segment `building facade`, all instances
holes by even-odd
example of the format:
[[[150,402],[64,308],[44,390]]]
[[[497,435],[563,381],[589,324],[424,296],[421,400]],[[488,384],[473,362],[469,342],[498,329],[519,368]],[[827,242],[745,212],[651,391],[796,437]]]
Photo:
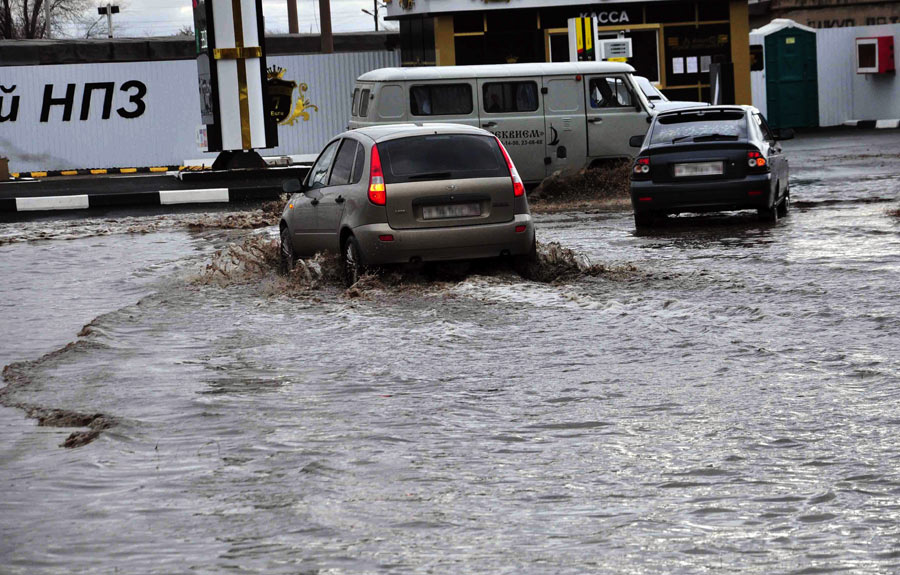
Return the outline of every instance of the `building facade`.
[[[569,61],[568,22],[570,18],[591,15],[596,16],[600,38],[627,37],[633,40],[633,57],[628,60],[638,73],[657,83],[671,99],[709,101],[709,65],[719,63],[731,73],[733,90],[732,101],[743,104],[751,103],[748,0],[595,0],[591,3],[580,0],[388,0],[388,18],[399,21],[403,66]]]
[[[799,24],[818,29],[881,25],[900,24],[900,3],[896,0],[749,0],[751,29],[761,27],[776,18],[792,19]]]

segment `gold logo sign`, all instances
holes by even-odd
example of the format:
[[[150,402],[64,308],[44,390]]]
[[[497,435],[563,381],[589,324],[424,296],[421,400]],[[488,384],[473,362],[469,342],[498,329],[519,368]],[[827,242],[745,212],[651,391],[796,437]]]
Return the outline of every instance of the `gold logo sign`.
[[[309,88],[307,84],[284,80],[285,69],[274,66],[267,69],[267,80],[270,102],[270,115],[281,125],[294,126],[301,118],[305,121],[309,121],[311,111],[319,112],[319,108],[311,102],[306,93]],[[298,92],[295,100],[294,94],[295,88]]]

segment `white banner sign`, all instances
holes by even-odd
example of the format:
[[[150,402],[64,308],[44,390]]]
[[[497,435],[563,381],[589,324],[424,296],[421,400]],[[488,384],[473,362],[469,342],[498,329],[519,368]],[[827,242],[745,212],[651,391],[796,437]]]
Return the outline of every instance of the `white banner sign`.
[[[9,67],[0,67],[0,156],[9,157],[10,172],[23,172],[77,169],[179,165],[190,159],[214,159],[215,155],[198,150],[198,129],[201,124],[196,61],[188,60],[148,62]],[[268,64],[283,69],[283,80],[294,84],[290,100],[291,112],[279,128],[279,148],[259,151],[264,155],[316,154],[331,136],[347,128],[353,85],[358,76],[373,69],[399,65],[399,52],[362,52],[325,55],[271,56]]]

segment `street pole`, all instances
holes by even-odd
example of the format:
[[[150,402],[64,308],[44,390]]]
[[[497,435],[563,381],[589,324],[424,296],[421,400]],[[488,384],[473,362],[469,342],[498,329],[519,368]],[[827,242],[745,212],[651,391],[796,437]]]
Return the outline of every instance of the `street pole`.
[[[299,34],[299,26],[298,15],[297,0],[287,0],[287,8],[289,24],[289,34]]]
[[[374,9],[375,31],[379,31],[378,16],[378,6],[379,0],[373,0]]]
[[[334,47],[331,22],[330,5],[330,0],[319,0],[321,31],[321,49],[322,53],[329,54],[334,52]]]
[[[111,3],[107,3],[106,7],[106,11],[108,22],[108,38],[113,38],[113,34],[112,11],[112,7]]]

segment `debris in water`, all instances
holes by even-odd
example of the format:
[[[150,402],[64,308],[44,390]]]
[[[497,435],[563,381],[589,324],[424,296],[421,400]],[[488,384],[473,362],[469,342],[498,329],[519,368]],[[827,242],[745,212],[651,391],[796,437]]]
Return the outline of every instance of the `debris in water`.
[[[631,162],[626,160],[611,160],[600,166],[583,169],[574,174],[567,175],[555,174],[547,178],[529,194],[529,200],[532,204],[532,211],[538,213],[577,210],[588,208],[630,208],[630,170]]]
[[[288,195],[282,195],[280,199],[266,202],[257,210],[223,214],[203,214],[185,223],[191,229],[204,229],[208,228],[223,229],[256,229],[278,225],[280,218],[288,199]]]
[[[339,285],[341,269],[338,256],[331,254],[317,254],[311,258],[297,260],[291,273],[287,276],[278,275],[280,242],[265,235],[256,234],[238,243],[233,243],[215,253],[196,283],[207,285],[227,286],[252,282],[264,282],[267,292],[274,294],[296,294],[319,289],[328,284]]]
[[[16,390],[31,384],[27,371],[45,362],[51,361],[74,349],[84,346],[83,341],[73,342],[34,361],[17,362],[3,367],[3,379],[7,382],[7,386],[0,390],[0,405],[23,410],[27,416],[37,420],[39,426],[64,428],[83,427],[88,429],[71,433],[60,447],[73,448],[84,446],[96,439],[103,431],[114,427],[117,423],[116,418],[103,414],[85,414],[69,410],[42,407],[12,400]]]

